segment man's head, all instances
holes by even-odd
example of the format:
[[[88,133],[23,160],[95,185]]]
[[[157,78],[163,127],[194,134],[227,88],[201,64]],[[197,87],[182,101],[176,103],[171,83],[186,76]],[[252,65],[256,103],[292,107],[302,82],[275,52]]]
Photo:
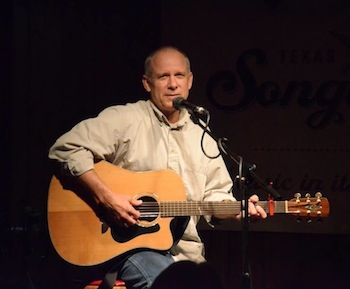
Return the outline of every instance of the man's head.
[[[190,62],[187,56],[182,52],[176,48],[167,46],[158,49],[147,57],[145,64],[145,73],[142,80],[144,88],[150,93],[151,100],[167,117],[170,122],[177,122],[180,113],[173,107],[173,99],[180,96],[186,99],[192,86],[193,76],[190,67]]]

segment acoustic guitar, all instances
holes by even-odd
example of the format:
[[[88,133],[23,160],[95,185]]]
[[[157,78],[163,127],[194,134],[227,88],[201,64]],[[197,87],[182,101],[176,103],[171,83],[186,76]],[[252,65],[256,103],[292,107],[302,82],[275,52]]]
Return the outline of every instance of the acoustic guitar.
[[[241,210],[241,202],[221,202],[187,201],[184,185],[179,175],[172,171],[168,170],[141,172],[134,172],[123,169],[104,161],[95,164],[95,170],[102,180],[116,193],[120,192],[131,196],[136,199],[143,199],[143,204],[137,208],[141,214],[138,223],[128,228],[123,228],[108,224],[100,219],[99,211],[87,194],[61,179],[53,176],[50,183],[48,195],[48,226],[51,240],[58,254],[66,261],[73,264],[83,266],[97,265],[134,250],[147,249],[163,251],[170,249],[176,240],[180,238],[190,216],[194,216],[226,214],[238,214]],[[318,217],[327,217],[330,211],[328,200],[318,193],[314,199],[309,196],[305,198],[297,197],[288,201],[259,201],[258,205],[262,206],[270,215],[278,213],[292,214],[309,218]]]

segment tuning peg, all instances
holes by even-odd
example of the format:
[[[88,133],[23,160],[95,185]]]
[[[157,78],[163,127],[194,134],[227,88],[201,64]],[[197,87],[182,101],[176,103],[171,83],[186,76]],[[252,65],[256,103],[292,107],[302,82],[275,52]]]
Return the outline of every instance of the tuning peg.
[[[295,193],[294,196],[296,199],[296,203],[300,203],[301,194],[299,193]]]
[[[321,215],[321,211],[317,211],[317,222],[323,222],[323,219]]]
[[[315,196],[317,199],[317,201],[315,202],[320,203],[321,202],[322,194],[319,192],[318,191],[315,195]]]
[[[307,223],[311,223],[312,222],[311,215],[311,210],[307,210],[306,214],[307,213],[306,221]],[[310,202],[309,197],[311,196],[306,197],[308,198],[307,202],[309,203]]]
[[[315,197],[320,198],[322,197],[322,193],[321,192],[317,192],[315,195]]]
[[[305,196],[307,200],[305,201],[308,203],[310,203],[310,197],[311,197],[310,193],[306,193]]]

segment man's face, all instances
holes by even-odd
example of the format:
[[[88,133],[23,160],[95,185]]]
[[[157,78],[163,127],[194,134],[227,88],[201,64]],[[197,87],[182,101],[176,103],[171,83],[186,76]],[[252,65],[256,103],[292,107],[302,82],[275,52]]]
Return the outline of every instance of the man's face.
[[[158,52],[153,57],[151,63],[151,76],[143,76],[143,84],[146,90],[150,93],[152,102],[167,116],[170,122],[177,121],[179,113],[173,106],[173,99],[180,96],[186,99],[188,98],[190,88],[192,87],[193,76],[189,69],[185,58],[182,54],[175,50],[167,49]]]

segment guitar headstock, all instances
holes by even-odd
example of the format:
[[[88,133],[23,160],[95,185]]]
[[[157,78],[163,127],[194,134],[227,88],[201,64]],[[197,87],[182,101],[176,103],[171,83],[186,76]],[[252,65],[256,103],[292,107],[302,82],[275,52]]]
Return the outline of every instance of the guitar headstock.
[[[288,212],[298,217],[306,217],[308,221],[311,221],[311,218],[323,218],[329,216],[330,208],[329,203],[327,198],[322,197],[322,194],[319,192],[315,194],[315,197],[313,197],[308,193],[302,198],[300,193],[297,193],[293,196],[296,197],[287,202],[288,208]]]

